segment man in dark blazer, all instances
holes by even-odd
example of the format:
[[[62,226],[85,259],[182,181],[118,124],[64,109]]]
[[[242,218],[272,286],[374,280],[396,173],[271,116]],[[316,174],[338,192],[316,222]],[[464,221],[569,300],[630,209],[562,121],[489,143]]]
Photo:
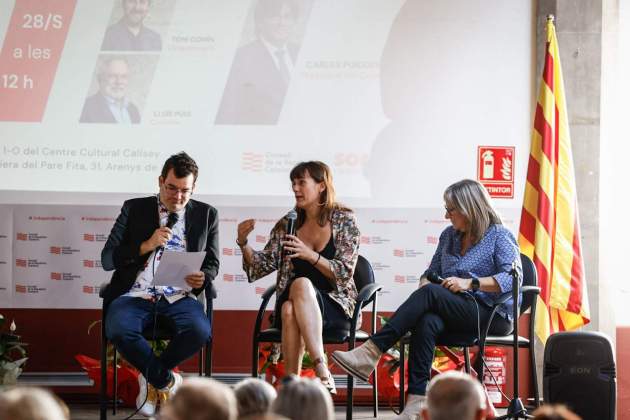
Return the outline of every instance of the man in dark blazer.
[[[215,208],[191,198],[198,172],[197,164],[184,152],[172,156],[165,162],[159,179],[159,195],[125,201],[101,254],[104,270],[115,270],[110,283],[103,294],[107,308],[105,320],[105,334],[125,359],[138,369],[140,391],[136,403],[144,415],[153,416],[158,399],[166,399],[173,395],[183,378],[171,370],[200,350],[209,338],[211,329],[210,321],[197,297],[202,293],[210,299],[217,297],[212,282],[219,270],[218,229],[218,216]],[[164,251],[205,251],[206,255],[199,270],[184,278],[190,289],[183,289],[164,284],[154,284],[153,279]],[[152,323],[157,313],[173,320],[177,332],[161,355],[156,356],[141,332]]]
[[[129,66],[126,60],[121,57],[113,57],[101,63],[98,74],[99,91],[86,99],[80,118],[80,122],[85,123],[109,123],[136,124],[140,122],[140,113],[138,109],[127,97],[127,91],[129,75]]]
[[[218,112],[215,120],[215,124],[251,124],[268,125],[277,124],[290,81],[291,73],[300,47],[291,41],[298,15],[297,5],[291,0],[259,0],[256,6],[254,17],[256,26],[257,39],[239,49],[236,53]]]

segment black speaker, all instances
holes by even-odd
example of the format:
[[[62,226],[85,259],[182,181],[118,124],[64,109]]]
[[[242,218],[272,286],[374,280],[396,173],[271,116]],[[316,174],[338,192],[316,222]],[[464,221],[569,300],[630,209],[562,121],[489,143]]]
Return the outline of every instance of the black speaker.
[[[557,403],[564,404],[585,420],[614,420],[616,408],[616,378],[614,354],[611,342],[604,334],[593,332],[563,332],[551,335],[547,340],[544,357],[543,395],[545,403]]]

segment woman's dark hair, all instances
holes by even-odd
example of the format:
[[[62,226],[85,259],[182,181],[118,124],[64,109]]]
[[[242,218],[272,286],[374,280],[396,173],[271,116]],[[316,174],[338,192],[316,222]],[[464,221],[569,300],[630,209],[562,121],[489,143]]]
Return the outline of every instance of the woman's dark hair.
[[[291,170],[290,175],[291,181],[303,178],[308,175],[317,183],[324,183],[324,189],[321,193],[319,199],[320,212],[319,213],[318,224],[323,227],[330,219],[334,209],[348,210],[346,207],[336,202],[336,196],[332,178],[332,174],[330,168],[324,163],[320,161],[309,161],[299,163]],[[296,225],[299,228],[305,221],[306,215],[304,210],[297,208],[298,217]]]
[[[165,179],[172,168],[176,178],[184,178],[191,174],[193,175],[193,183],[196,182],[198,174],[198,167],[195,161],[185,152],[180,152],[169,157],[164,164],[161,173],[161,177]]]

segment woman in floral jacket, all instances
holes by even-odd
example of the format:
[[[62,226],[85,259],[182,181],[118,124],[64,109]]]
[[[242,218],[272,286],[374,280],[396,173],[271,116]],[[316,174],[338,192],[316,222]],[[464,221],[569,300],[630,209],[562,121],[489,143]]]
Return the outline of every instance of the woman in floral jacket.
[[[329,167],[322,162],[311,161],[298,164],[290,173],[297,211],[296,235],[287,235],[288,215],[279,220],[271,231],[269,240],[262,251],[254,251],[247,243],[247,236],[254,229],[255,223],[254,219],[245,220],[238,225],[237,244],[242,248],[243,266],[251,282],[277,270],[275,325],[282,329],[282,350],[287,374],[299,374],[303,351],[307,350],[314,360],[317,375],[332,394],[336,392],[333,379],[324,360],[322,333],[323,328],[350,328],[350,321],[356,302],[357,292],[353,279],[353,275],[358,255],[360,235],[353,212],[335,201],[335,192]]]

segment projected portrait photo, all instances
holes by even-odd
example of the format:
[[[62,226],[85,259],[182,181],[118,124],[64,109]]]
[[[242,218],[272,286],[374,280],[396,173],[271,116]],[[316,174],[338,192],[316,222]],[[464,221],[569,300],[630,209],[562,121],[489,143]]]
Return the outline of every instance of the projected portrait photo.
[[[272,125],[277,123],[292,76],[312,1],[274,0],[258,0],[250,13],[249,25],[246,25],[241,41],[241,47],[237,50],[215,121],[216,124],[249,124]]]
[[[84,104],[80,119],[81,123],[103,123],[138,124],[141,120],[141,113],[151,82],[157,61],[157,56],[121,56],[101,55],[98,60],[95,73],[89,95]]]
[[[147,0],[115,0],[109,27],[106,31],[101,48],[104,51],[162,51],[162,34],[167,31],[173,7],[173,1]]]

